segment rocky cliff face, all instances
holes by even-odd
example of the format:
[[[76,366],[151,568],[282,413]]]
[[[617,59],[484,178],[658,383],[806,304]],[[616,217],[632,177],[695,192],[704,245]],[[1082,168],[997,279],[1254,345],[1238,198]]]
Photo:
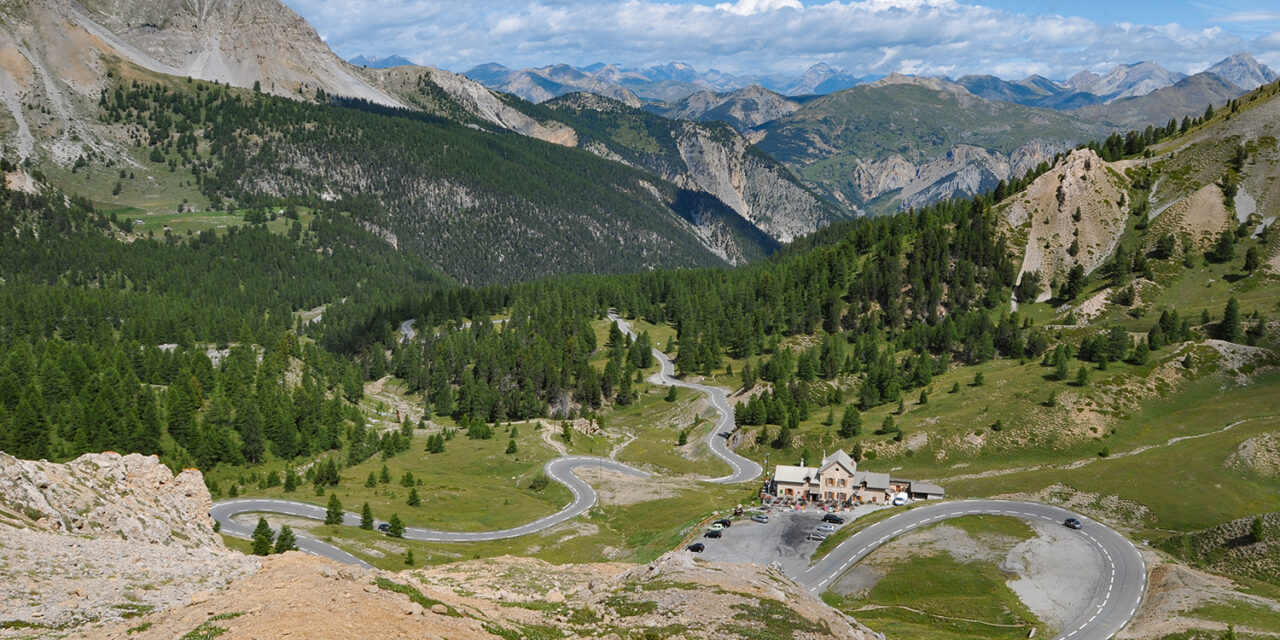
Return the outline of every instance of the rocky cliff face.
[[[199,472],[190,469],[175,476],[153,456],[106,454],[88,454],[66,464],[25,461],[0,453],[0,606],[0,619],[25,634],[32,629],[64,630],[94,623],[128,619],[141,613],[187,603],[256,571],[259,561],[225,549],[208,516],[210,498]]]
[[[0,521],[15,525],[24,524],[39,530],[97,537],[106,536],[132,542],[191,548],[221,547],[220,538],[212,531],[213,521],[208,515],[211,499],[199,471],[186,470],[176,476],[155,457],[132,454],[125,456],[109,452],[101,454],[87,454],[65,464],[19,460],[0,452],[0,507],[8,513]]]
[[[1024,175],[1042,162],[1050,161],[1061,149],[1059,144],[1043,141],[1031,141],[1008,154],[969,145],[956,146],[940,157],[914,163],[897,154],[878,160],[855,160],[848,182],[858,198],[868,201],[890,195],[899,208],[919,207],[945,198],[974,195],[993,188],[1002,180]]]
[[[687,188],[700,190],[715,196],[743,217],[781,243],[788,242],[798,236],[810,233],[829,223],[831,213],[780,166],[750,152],[746,140],[736,136],[726,140],[692,124],[685,124],[677,140],[677,147],[687,170],[667,178]]]

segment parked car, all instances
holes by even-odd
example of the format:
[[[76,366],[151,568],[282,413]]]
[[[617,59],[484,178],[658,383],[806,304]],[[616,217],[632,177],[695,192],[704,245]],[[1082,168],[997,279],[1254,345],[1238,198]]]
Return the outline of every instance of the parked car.
[[[823,522],[841,525],[845,523],[845,519],[833,513],[828,513],[822,518]]]
[[[382,523],[377,526],[377,530],[381,532],[387,533],[390,529],[390,525],[387,523]]]
[[[817,531],[823,533],[833,533],[835,530],[835,526],[831,524],[823,524],[817,527]]]
[[[726,518],[715,521],[714,525],[715,524],[721,525],[726,528],[732,526],[732,521]]]
[[[909,496],[905,493],[897,493],[893,498],[891,504],[894,506],[902,506],[906,504],[909,500]]]
[[[1083,523],[1078,519],[1074,517],[1069,517],[1064,520],[1064,526],[1069,528],[1078,530],[1083,528]]]
[[[709,538],[722,538],[722,530],[718,529],[709,529],[704,535],[704,537]]]
[[[810,540],[821,541],[827,539],[827,534],[819,532],[813,532],[807,535],[807,539]]]
[[[762,514],[752,515],[751,520],[760,523],[769,523],[769,516]]]
[[[718,522],[716,522],[710,525],[709,529],[713,531],[719,531],[723,530],[726,526]]]
[[[705,551],[705,546],[702,542],[698,542],[687,546],[687,550],[691,552],[699,553]]]

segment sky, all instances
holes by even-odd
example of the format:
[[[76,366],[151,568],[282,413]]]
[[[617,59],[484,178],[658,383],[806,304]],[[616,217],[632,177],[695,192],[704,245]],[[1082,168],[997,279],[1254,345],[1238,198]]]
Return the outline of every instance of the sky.
[[[1060,80],[1084,69],[1102,73],[1117,64],[1149,60],[1183,73],[1195,73],[1229,55],[1245,51],[1280,71],[1280,4],[1273,0],[1162,1],[1150,0],[982,0],[449,0],[283,0],[309,22],[340,57],[401,55],[417,63],[461,72],[481,63],[495,62],[515,68],[565,63],[580,66],[602,61],[632,68],[679,61],[703,71],[713,69],[740,75],[797,74],[821,61],[858,75],[900,73],[956,77],[984,73],[1017,80],[1033,73]]]

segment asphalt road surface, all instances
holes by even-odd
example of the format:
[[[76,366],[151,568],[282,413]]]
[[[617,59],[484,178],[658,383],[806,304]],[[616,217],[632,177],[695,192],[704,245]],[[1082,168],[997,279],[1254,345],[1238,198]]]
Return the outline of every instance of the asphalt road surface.
[[[544,468],[549,478],[566,486],[573,495],[573,501],[556,513],[530,523],[507,529],[487,532],[456,532],[410,527],[405,529],[404,538],[413,540],[447,542],[472,542],[512,538],[540,531],[580,515],[596,504],[598,496],[590,485],[572,472],[582,467],[599,467],[641,478],[651,475],[614,460],[582,456],[567,456],[550,461]],[[282,500],[246,498],[217,502],[209,513],[220,525],[222,532],[240,538],[252,538],[253,526],[236,522],[233,516],[246,513],[268,513],[320,520],[325,519],[326,507],[308,503]],[[298,546],[300,550],[348,564],[369,565],[352,555],[332,545],[307,537],[300,533],[298,537]],[[343,525],[359,527],[361,518],[357,513],[345,512]]]
[[[1089,604],[1080,617],[1067,623],[1056,638],[1064,640],[1104,640],[1110,638],[1128,623],[1143,599],[1146,583],[1146,567],[1140,552],[1126,537],[1102,524],[1059,507],[1035,503],[986,500],[973,500],[939,503],[909,510],[868,527],[854,534],[795,579],[814,593],[820,593],[853,565],[887,541],[913,529],[946,519],[975,514],[1005,515],[1030,520],[1040,519],[1060,523],[1070,516],[1083,522],[1083,528],[1075,533],[1084,537],[1103,560],[1102,578],[1096,586]]]
[[[657,349],[653,349],[653,354],[660,364],[660,371],[656,378],[658,383],[665,385],[692,389],[706,394],[714,408],[720,413],[720,417],[707,438],[707,443],[712,453],[723,460],[731,467],[732,471],[728,476],[705,480],[709,482],[729,484],[751,481],[759,477],[763,471],[759,464],[736,453],[727,446],[727,440],[736,429],[734,410],[727,400],[726,392],[720,388],[687,382],[674,378],[674,364],[665,354]],[[623,332],[634,339],[636,335],[627,322],[610,311],[609,318],[616,323]]]

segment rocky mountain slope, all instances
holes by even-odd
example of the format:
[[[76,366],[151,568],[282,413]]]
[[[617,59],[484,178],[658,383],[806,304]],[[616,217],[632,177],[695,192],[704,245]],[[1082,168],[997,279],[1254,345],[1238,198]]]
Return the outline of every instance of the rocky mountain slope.
[[[1122,203],[1126,201],[1127,181],[1095,153],[1086,149],[1072,152],[1049,172],[1037,178],[1020,194],[1006,201],[997,212],[1013,239],[1012,246],[1025,247],[1018,280],[1028,273],[1039,273],[1042,286],[1038,300],[1049,299],[1049,284],[1062,280],[1073,265],[1080,264],[1088,274],[1095,270],[1112,254],[1125,228],[1128,211]]]
[[[894,75],[879,81],[812,100],[790,115],[759,127],[758,147],[794,168],[807,182],[847,207],[882,212],[927,203],[941,198],[984,191],[1013,176],[1018,176],[1073,145],[1096,137],[1102,130],[1058,112],[981,99],[958,85],[937,79]]]
[[[686,189],[711,195],[776,240],[785,243],[800,235],[810,233],[840,217],[839,212],[820,200],[797,180],[788,169],[767,156],[754,151],[744,138],[723,124],[707,124],[668,120],[596,95],[576,93],[543,104],[551,114],[579,131],[580,144],[584,149],[646,169]]]
[[[199,472],[190,469],[175,477],[153,457],[89,454],[67,464],[20,461],[0,453],[0,541],[6,550],[0,565],[0,638],[37,631],[43,637],[130,638],[223,637],[392,638],[633,637],[633,633],[654,630],[662,637],[709,638],[802,637],[816,639],[869,640],[877,636],[828,606],[778,572],[757,566],[699,562],[686,552],[673,552],[647,565],[551,565],[541,561],[507,557],[398,573],[359,569],[293,552],[261,559],[225,549],[206,515],[211,500]]]

